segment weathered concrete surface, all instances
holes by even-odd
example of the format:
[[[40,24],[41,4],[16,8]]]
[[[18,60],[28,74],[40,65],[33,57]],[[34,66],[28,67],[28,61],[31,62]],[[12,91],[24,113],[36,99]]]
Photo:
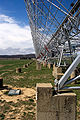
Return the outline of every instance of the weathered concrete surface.
[[[47,62],[44,62],[43,60],[43,67],[47,67]]]
[[[44,83],[40,84],[37,84],[37,107],[36,120],[76,120],[76,94],[74,93],[63,93],[53,96],[53,92],[51,91],[53,91],[52,86],[50,83]]]
[[[16,68],[16,73],[21,73],[21,68]]]
[[[71,73],[70,78],[71,79],[76,77],[76,75],[75,70]],[[77,82],[75,81],[70,84],[75,84]]]
[[[54,63],[53,68],[52,74],[56,79],[60,79],[62,76],[63,75],[62,71],[62,67],[56,67]]]
[[[74,70],[71,74],[70,79],[71,77],[71,79],[75,77],[75,72]]]
[[[37,61],[36,64],[36,70],[41,70],[41,63]]]
[[[51,69],[53,65],[52,63],[48,63],[48,68]]]
[[[26,63],[25,65],[24,63],[23,68],[27,68],[28,67]]]

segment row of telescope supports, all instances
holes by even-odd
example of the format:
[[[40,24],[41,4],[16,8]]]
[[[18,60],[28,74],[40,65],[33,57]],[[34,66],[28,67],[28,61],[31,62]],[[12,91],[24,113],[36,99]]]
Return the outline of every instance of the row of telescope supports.
[[[53,68],[52,75],[53,75],[55,79],[59,79],[64,75],[63,70],[63,68],[65,73],[67,66],[66,65],[61,67],[56,66],[54,62],[54,64],[45,62],[43,61],[42,63],[38,61],[36,61],[36,70],[41,70],[41,65],[43,65],[43,67],[48,67],[49,69]],[[75,77],[76,75],[76,71],[73,71],[70,77],[71,79]]]
[[[53,64],[51,63],[46,64],[48,63],[46,62],[42,62],[36,61],[36,70],[41,70],[41,65],[43,65],[43,67],[47,67],[47,65],[50,70],[53,66]]]
[[[57,67],[54,63],[53,68],[52,74],[55,78],[55,79],[59,80],[64,74],[65,70],[66,71],[67,66]],[[76,74],[76,71],[73,71],[70,76],[70,79],[75,78]],[[64,69],[64,72],[63,71]]]
[[[57,94],[55,96],[54,91],[54,89],[51,84],[52,83],[38,83],[36,87],[36,101],[37,99],[36,108],[37,106],[36,113],[36,120],[76,120],[76,111],[77,99],[76,94],[71,91],[67,90],[68,91],[61,91]],[[41,63],[37,61],[36,64],[36,68],[37,70],[41,70],[41,66],[47,67],[47,65],[49,69],[53,68],[52,72],[52,76],[53,74],[54,78],[59,80],[64,74],[63,71],[63,69],[65,73],[66,69],[66,66],[59,67],[54,64],[50,63],[43,62]],[[76,74],[74,70],[69,78],[74,78]]]

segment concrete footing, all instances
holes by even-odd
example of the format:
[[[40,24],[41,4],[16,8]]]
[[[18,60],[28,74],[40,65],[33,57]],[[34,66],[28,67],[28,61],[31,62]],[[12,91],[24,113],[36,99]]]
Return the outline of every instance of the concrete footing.
[[[21,68],[16,68],[16,73],[21,73]]]
[[[29,65],[30,64],[26,64],[28,68]]]
[[[70,76],[70,80],[71,79],[76,77],[75,72],[76,71],[73,71]],[[77,82],[75,81],[70,84],[75,84]]]
[[[73,79],[71,78],[75,78],[75,72],[74,70],[71,74],[70,78]]]
[[[53,96],[53,92],[52,85],[49,83],[43,83],[41,84],[37,84],[37,107],[36,120],[76,120],[76,94],[71,92],[68,93],[68,92],[63,93],[56,95]]]
[[[47,63],[43,61],[43,67],[47,67]]]
[[[40,62],[36,62],[36,70],[41,70],[41,63]]]
[[[49,63],[48,62],[48,67],[50,70],[53,66],[53,64]]]
[[[54,63],[53,68],[52,74],[56,79],[60,79],[63,75],[62,71],[62,67],[56,67]]]
[[[27,68],[28,67],[26,63],[25,65],[24,63],[23,68]]]

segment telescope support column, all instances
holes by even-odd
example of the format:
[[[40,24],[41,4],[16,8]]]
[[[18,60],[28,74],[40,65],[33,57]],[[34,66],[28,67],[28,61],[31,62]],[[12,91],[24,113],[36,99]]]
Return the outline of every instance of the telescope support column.
[[[53,95],[53,88],[51,84],[49,83],[38,83],[36,89],[37,90],[36,93],[37,91],[36,97],[37,103],[37,107],[36,120],[76,120],[76,94],[68,91],[69,92],[62,93],[57,95]]]

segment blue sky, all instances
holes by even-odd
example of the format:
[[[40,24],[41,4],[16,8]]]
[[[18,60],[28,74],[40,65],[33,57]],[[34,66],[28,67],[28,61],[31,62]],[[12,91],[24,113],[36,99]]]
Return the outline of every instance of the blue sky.
[[[2,13],[7,15],[8,16],[12,17],[18,21],[20,21],[23,25],[28,24],[28,20],[26,12],[25,3],[24,5],[24,0],[0,0],[0,11],[1,15]]]
[[[34,51],[33,44],[32,40],[31,33],[29,25],[29,22],[27,16],[26,9],[25,5],[24,0],[0,0],[0,55],[7,54],[5,55],[10,54],[8,55],[13,54],[24,54],[33,53]]]

